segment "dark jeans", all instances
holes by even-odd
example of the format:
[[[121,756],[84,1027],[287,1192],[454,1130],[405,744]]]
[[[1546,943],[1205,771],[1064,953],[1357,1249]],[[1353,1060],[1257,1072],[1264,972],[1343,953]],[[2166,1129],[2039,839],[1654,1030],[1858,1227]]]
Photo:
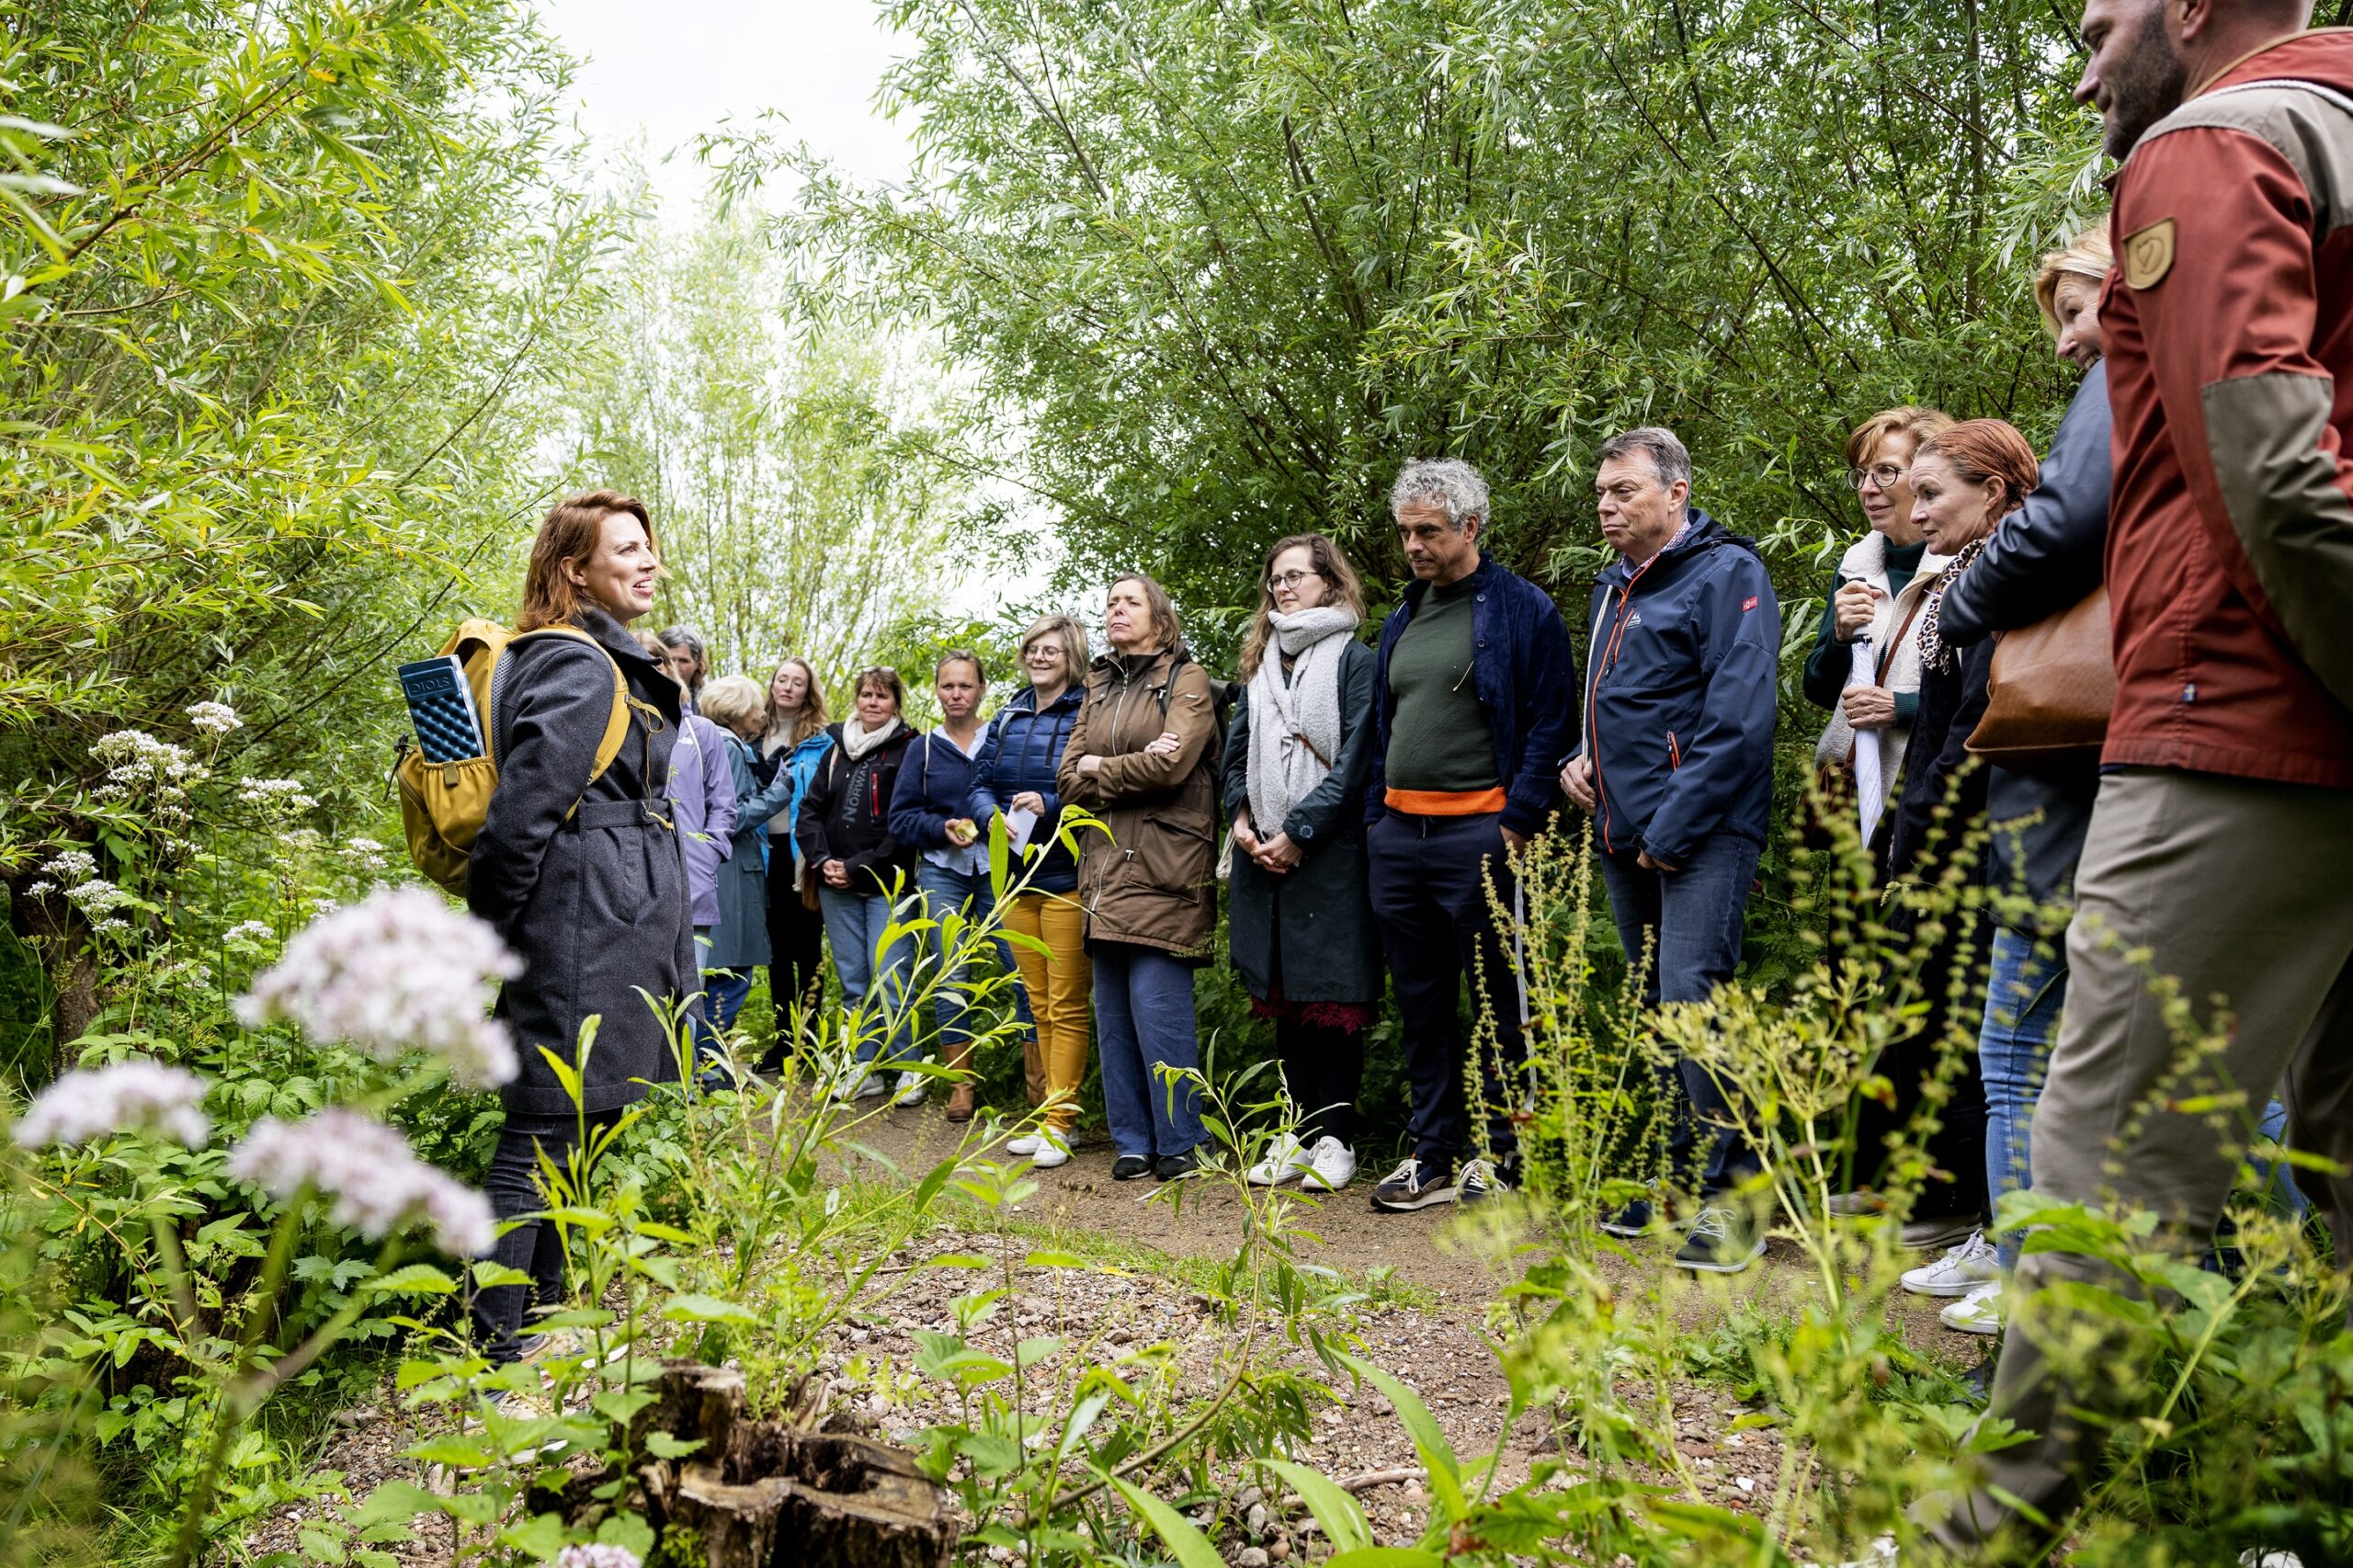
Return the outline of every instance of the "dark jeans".
[[[1995,937],[1987,917],[1980,914],[1969,933],[1954,929],[1921,960],[1915,1000],[1927,1006],[1917,1034],[1881,1052],[1876,1070],[1893,1087],[1894,1104],[1866,1097],[1859,1106],[1854,1156],[1856,1187],[1875,1189],[1886,1180],[1887,1140],[1909,1128],[1921,1110],[1927,1085],[1937,1074],[1941,1047],[1956,1021],[1953,989],[1957,977],[1965,989],[1960,1003],[1965,1038],[1973,1040],[1983,1026],[1984,993],[1982,987]],[[1961,1218],[1990,1212],[1987,1181],[1988,1101],[1979,1051],[1963,1046],[1933,1134],[1922,1141],[1921,1151],[1932,1171],[1913,1209],[1916,1218]],[[1911,913],[1899,909],[1889,921],[1899,949],[1910,940]],[[1957,927],[1963,915],[1948,915],[1948,925]]]
[[[1291,1098],[1301,1116],[1296,1136],[1308,1146],[1327,1134],[1353,1149],[1358,1129],[1357,1101],[1361,1086],[1364,1042],[1361,1034],[1342,1028],[1308,1023],[1297,1017],[1282,1017],[1275,1020],[1275,1043]]]
[[[1494,1047],[1481,1054],[1488,1153],[1507,1160],[1518,1148],[1511,1116],[1521,1101],[1526,1051],[1518,981],[1504,926],[1489,904],[1488,875],[1507,911],[1515,888],[1504,858],[1499,815],[1415,816],[1391,810],[1369,826],[1366,838],[1370,895],[1402,1017],[1410,1111],[1407,1132],[1414,1157],[1439,1178],[1449,1173],[1471,1143],[1459,999],[1463,978],[1472,976],[1473,1018],[1492,1018]]]
[[[1199,1065],[1193,984],[1194,968],[1159,949],[1124,943],[1104,942],[1089,945],[1094,965],[1094,1003],[1106,1115],[1117,1155],[1164,1158],[1187,1153],[1204,1141],[1198,1084],[1189,1078],[1171,1083],[1154,1070],[1158,1066],[1197,1071]]]
[[[1704,840],[1684,867],[1672,873],[1641,868],[1636,851],[1606,852],[1598,858],[1611,908],[1630,964],[1651,963],[1643,979],[1645,1004],[1706,1001],[1735,971],[1741,955],[1745,908],[1760,846],[1727,834]],[[1734,1187],[1759,1168],[1758,1157],[1736,1128],[1728,1098],[1711,1074],[1686,1058],[1673,1069],[1659,1069],[1659,1090],[1668,1109],[1670,1176],[1679,1185],[1711,1196]],[[1702,1150],[1696,1123],[1710,1129]]]
[[[549,1310],[559,1305],[563,1298],[563,1250],[556,1226],[543,1220],[530,1220],[511,1227],[500,1236],[489,1256],[491,1261],[529,1273],[534,1281],[528,1293],[522,1285],[498,1286],[473,1291],[471,1308],[475,1344],[493,1363],[511,1362],[518,1357],[518,1338],[529,1309]],[[565,1167],[581,1125],[574,1114],[540,1115],[508,1112],[483,1187],[502,1223],[550,1207],[539,1186],[539,1157],[541,1152],[559,1167]],[[586,1119],[591,1133],[616,1121],[621,1113],[617,1109],[591,1114]]]
[[[779,855],[783,872],[770,881],[767,921],[772,957],[768,974],[775,1017],[775,1043],[771,1050],[771,1062],[795,1047],[793,1007],[797,998],[806,1011],[815,1006],[824,982],[824,921],[822,912],[804,906],[800,892],[790,885],[789,857]]]

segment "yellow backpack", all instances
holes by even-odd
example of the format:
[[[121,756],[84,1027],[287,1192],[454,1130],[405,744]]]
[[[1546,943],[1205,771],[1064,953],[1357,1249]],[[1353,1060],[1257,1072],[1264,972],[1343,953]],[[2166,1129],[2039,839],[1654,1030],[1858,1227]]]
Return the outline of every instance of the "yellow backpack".
[[[570,636],[605,652],[591,635],[574,627],[556,625],[523,633],[494,621],[477,619],[462,622],[441,652],[459,660],[482,722],[488,756],[447,762],[429,762],[404,736],[394,769],[411,859],[422,874],[451,892],[464,893],[472,848],[483,824],[498,778],[494,673],[500,661],[516,646],[537,638]],[[612,708],[587,784],[593,785],[618,756],[629,732],[632,699],[620,665],[606,653],[615,681]]]

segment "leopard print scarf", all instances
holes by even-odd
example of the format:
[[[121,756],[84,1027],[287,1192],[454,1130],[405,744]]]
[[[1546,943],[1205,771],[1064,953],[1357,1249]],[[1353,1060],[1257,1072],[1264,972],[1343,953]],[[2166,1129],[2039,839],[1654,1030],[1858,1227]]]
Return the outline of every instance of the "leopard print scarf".
[[[1919,642],[1923,668],[1941,674],[1950,674],[1958,662],[1958,653],[1945,645],[1941,637],[1940,612],[1944,593],[1984,549],[1988,538],[1981,538],[1961,548],[1927,592],[1920,621]]]

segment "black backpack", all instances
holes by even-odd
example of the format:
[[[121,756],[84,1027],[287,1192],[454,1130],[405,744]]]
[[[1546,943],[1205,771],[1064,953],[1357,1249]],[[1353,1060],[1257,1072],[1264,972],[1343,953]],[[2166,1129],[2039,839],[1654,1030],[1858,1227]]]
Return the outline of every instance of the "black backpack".
[[[1222,787],[1225,742],[1229,731],[1232,711],[1242,684],[1219,678],[1202,667],[1211,690],[1213,723],[1212,736],[1204,755],[1204,764],[1209,768],[1216,819],[1221,825],[1227,822]],[[1159,697],[1165,729],[1176,676],[1187,664],[1198,664],[1187,651],[1179,651],[1172,662],[1169,676]]]

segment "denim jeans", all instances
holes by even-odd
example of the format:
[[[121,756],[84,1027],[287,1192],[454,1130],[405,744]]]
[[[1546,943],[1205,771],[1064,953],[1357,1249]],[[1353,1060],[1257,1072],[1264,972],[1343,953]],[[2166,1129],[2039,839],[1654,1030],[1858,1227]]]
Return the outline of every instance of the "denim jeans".
[[[915,1024],[906,998],[918,951],[914,935],[903,932],[884,949],[883,938],[892,921],[892,900],[883,895],[828,888],[820,892],[827,938],[840,983],[844,1014],[859,1019],[854,1025],[858,1061],[884,1067],[912,1056]]]
[[[1197,1085],[1189,1079],[1171,1085],[1153,1070],[1157,1066],[1199,1070],[1192,968],[1158,949],[1121,943],[1093,944],[1096,1017],[1107,1118],[1117,1154],[1165,1157],[1187,1153],[1203,1141]]]
[[[1980,1063],[1987,1104],[1985,1151],[1988,1194],[1996,1205],[2004,1193],[2031,1189],[2030,1138],[2033,1114],[2061,1018],[2068,975],[2063,949],[2048,939],[2040,952],[2035,938],[2004,927],[1994,932],[1985,1009],[1979,1037]],[[2001,1267],[2006,1271],[2016,1267],[2023,1239],[2017,1233],[1999,1233],[1995,1239]]]
[[[1598,858],[1613,915],[1630,964],[1641,965],[1650,951],[1643,993],[1645,1005],[1705,1001],[1733,974],[1741,956],[1745,910],[1761,846],[1721,832],[1702,842],[1683,868],[1669,873],[1642,868],[1635,851],[1606,853]],[[1670,1116],[1668,1153],[1672,1177],[1708,1197],[1728,1190],[1759,1170],[1758,1159],[1736,1129],[1729,1101],[1711,1074],[1687,1058],[1673,1070],[1659,1069],[1659,1089]],[[1701,1149],[1695,1122],[1711,1129]]]
[[[942,922],[951,911],[969,922],[983,917],[992,906],[995,896],[987,867],[972,871],[961,871],[926,860],[918,867],[915,882],[932,919]],[[975,1036],[965,1021],[970,1005],[971,955],[952,971],[945,968],[945,950],[934,1004],[945,1058],[952,1062]],[[1011,945],[1000,935],[992,939],[995,957],[1009,975],[1017,971]],[[1018,983],[1010,986],[1017,1017],[1027,1033],[1031,1027],[1027,1001]]]
[[[564,1250],[556,1225],[535,1218],[512,1226],[496,1240],[489,1260],[530,1274],[532,1286],[499,1286],[472,1291],[470,1306],[475,1346],[494,1364],[517,1359],[518,1339],[529,1310],[550,1310],[562,1304],[564,1284]],[[551,1202],[540,1188],[539,1155],[542,1153],[560,1168],[566,1167],[581,1125],[575,1114],[540,1115],[508,1112],[482,1187],[501,1223],[546,1210]],[[585,1119],[591,1136],[619,1119],[619,1109],[591,1114]]]

